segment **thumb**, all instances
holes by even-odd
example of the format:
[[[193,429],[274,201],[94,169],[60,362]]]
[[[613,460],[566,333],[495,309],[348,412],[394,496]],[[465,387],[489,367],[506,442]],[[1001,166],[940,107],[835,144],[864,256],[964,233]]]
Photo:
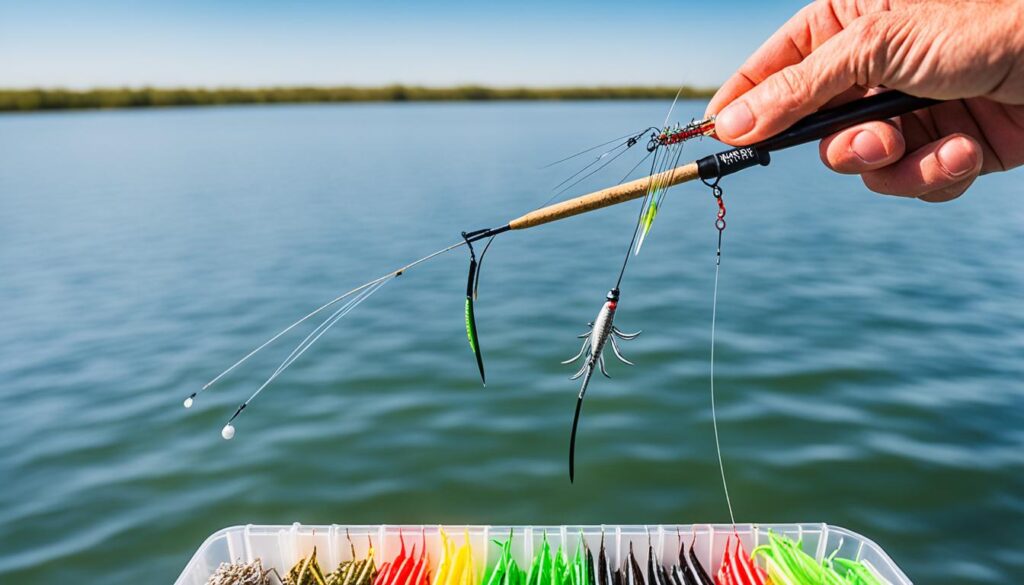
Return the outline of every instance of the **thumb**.
[[[798,63],[779,70],[740,96],[718,113],[716,120],[716,134],[719,139],[732,145],[745,145],[763,140],[787,128],[803,117],[816,111],[834,98],[855,85],[874,87],[885,83],[886,50],[897,50],[887,42],[888,33],[895,28],[894,14],[886,12],[866,15],[855,20],[845,29],[828,40]]]

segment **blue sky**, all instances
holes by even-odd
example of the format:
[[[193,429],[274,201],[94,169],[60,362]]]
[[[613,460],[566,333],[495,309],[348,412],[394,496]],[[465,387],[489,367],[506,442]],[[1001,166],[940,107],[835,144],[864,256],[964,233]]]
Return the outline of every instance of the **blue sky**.
[[[787,0],[716,2],[659,1],[577,2],[404,2],[386,1],[346,2],[190,1],[90,1],[0,0],[0,87],[55,86],[73,87],[158,85],[163,86],[235,86],[325,84],[377,85],[395,82],[431,85],[466,83],[505,85],[675,84],[714,85],[724,80],[757,46],[803,4]]]

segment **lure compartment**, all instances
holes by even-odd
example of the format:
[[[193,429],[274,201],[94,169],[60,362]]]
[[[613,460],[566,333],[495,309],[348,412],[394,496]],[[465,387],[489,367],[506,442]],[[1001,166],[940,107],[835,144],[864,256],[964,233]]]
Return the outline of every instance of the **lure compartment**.
[[[680,535],[685,542],[694,542],[694,548],[704,566],[712,575],[716,573],[724,555],[727,540],[735,532],[731,525],[626,525],[578,526],[358,525],[250,525],[225,528],[208,537],[195,554],[176,581],[176,585],[204,585],[220,563],[262,559],[264,567],[275,568],[282,574],[316,547],[322,566],[329,571],[352,555],[347,535],[351,536],[358,558],[364,556],[372,542],[378,565],[397,556],[403,537],[407,548],[425,541],[432,571],[441,555],[441,527],[460,546],[468,536],[479,575],[484,575],[501,553],[493,541],[506,539],[512,533],[512,552],[519,565],[528,567],[546,535],[554,551],[560,546],[567,557],[572,559],[582,535],[592,550],[598,550],[603,533],[610,560],[617,568],[628,553],[630,541],[641,567],[646,566],[649,540],[663,565],[670,566],[677,560]],[[735,529],[748,552],[767,541],[769,530],[802,541],[803,550],[820,560],[836,551],[839,557],[862,561],[892,585],[911,585],[911,581],[879,546],[870,540],[846,529],[825,524],[742,524]]]

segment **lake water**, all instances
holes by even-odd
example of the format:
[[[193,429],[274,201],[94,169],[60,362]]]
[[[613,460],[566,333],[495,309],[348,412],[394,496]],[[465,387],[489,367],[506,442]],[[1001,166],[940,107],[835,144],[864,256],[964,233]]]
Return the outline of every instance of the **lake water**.
[[[715,205],[705,186],[676,187],[625,280],[617,325],[645,333],[622,347],[636,367],[609,362],[612,378],[593,381],[581,424],[575,486],[566,479],[567,440],[577,389],[565,360],[612,285],[637,211],[634,203],[499,238],[487,255],[477,312],[490,385],[481,389],[462,323],[467,254],[460,248],[393,281],[329,333],[247,409],[231,442],[220,439],[222,423],[302,337],[290,336],[223,380],[186,412],[182,399],[262,340],[336,294],[458,239],[459,231],[498,225],[541,204],[574,166],[540,167],[573,151],[663,120],[667,103],[424,104],[250,107],[0,116],[0,582],[102,582],[108,585],[171,582],[207,534],[227,525],[250,523],[682,523],[728,521],[715,457],[707,386]],[[1021,172],[982,178],[962,200],[939,206],[869,194],[856,179],[829,174],[811,146],[778,154],[772,165],[724,180],[728,214],[719,304],[718,394],[722,444],[738,521],[829,522],[874,538],[917,583],[1003,583],[1024,572],[1024,203]],[[628,164],[579,186],[572,194],[619,180]],[[703,112],[703,103],[689,102],[677,110],[684,121]],[[707,141],[688,148],[694,158],[715,148]]]

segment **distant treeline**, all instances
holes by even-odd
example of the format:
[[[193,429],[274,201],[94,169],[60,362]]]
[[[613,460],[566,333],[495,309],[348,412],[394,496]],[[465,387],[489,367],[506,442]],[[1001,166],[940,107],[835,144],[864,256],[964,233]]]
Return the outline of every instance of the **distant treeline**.
[[[0,112],[48,110],[129,108],[245,104],[379,102],[425,101],[562,100],[603,100],[672,99],[679,87],[637,86],[616,87],[502,88],[478,86],[462,86],[445,88],[393,85],[382,87],[296,87],[200,89],[196,88],[106,88],[86,90],[44,89],[0,90]],[[683,87],[682,98],[710,97],[714,89]]]

